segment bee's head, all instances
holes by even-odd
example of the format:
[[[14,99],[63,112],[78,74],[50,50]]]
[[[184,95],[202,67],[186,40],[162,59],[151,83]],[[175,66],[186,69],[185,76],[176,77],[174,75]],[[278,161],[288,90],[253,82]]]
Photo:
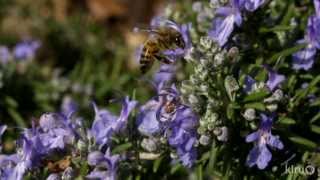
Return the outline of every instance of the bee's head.
[[[173,36],[174,40],[174,44],[178,47],[184,49],[185,47],[185,43],[183,38],[181,34],[180,33],[176,33],[174,37]]]

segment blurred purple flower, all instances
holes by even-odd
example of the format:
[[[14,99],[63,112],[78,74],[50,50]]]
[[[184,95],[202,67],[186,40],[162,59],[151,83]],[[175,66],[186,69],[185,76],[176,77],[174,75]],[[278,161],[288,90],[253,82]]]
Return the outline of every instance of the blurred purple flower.
[[[90,153],[88,156],[88,164],[91,166],[95,166],[95,168],[90,174],[86,176],[86,178],[91,179],[111,180],[116,180],[117,178],[117,173],[118,165],[120,158],[120,156],[118,155],[112,155],[110,151],[110,149],[107,149],[106,153],[104,154],[99,151],[95,151]]]
[[[245,78],[244,83],[244,89],[245,93],[249,93],[253,90],[253,86],[256,82],[257,81],[250,76],[248,74]]]
[[[126,127],[127,120],[129,116],[131,111],[134,109],[138,102],[134,101],[130,101],[128,96],[126,97],[123,102],[121,111],[120,116],[117,117],[106,110],[99,110],[97,106],[94,103],[95,117],[95,118],[91,128],[91,132],[95,139],[97,144],[101,147],[109,143],[111,137],[114,133],[118,133],[124,130]]]
[[[245,2],[245,7],[247,10],[252,12],[259,8],[260,6],[264,4],[265,0],[244,0]]]
[[[280,74],[276,73],[277,72],[271,69],[272,68],[267,67],[268,73],[268,81],[266,82],[267,86],[268,87],[270,91],[272,91],[277,87],[285,80],[285,76]]]
[[[65,96],[62,101],[61,108],[61,113],[66,116],[68,116],[72,114],[77,111],[78,107],[78,104],[69,96]]]
[[[14,51],[14,55],[16,59],[20,60],[24,60],[31,59],[35,57],[36,50],[40,47],[40,42],[38,41],[23,41],[15,46]]]
[[[5,46],[0,46],[0,60],[1,64],[6,64],[10,59],[11,54],[10,53],[9,49]]]
[[[310,16],[308,20],[307,31],[307,36],[306,38],[308,43],[309,43],[314,47],[318,49],[320,49],[320,16],[312,15],[314,16]]]
[[[231,0],[229,6],[221,7],[216,10],[216,14],[217,16],[213,21],[211,30],[208,33],[209,36],[218,43],[221,47],[225,45],[234,29],[234,25],[240,26],[242,24],[242,20],[241,11],[243,1],[241,0]]]
[[[303,70],[308,70],[312,67],[314,63],[315,57],[317,50],[313,46],[309,44],[308,46],[303,49],[293,54],[293,66],[292,68],[296,70],[305,69]],[[305,40],[300,40],[299,39],[298,44],[301,44],[305,42]]]
[[[56,149],[64,149],[66,145],[71,145],[75,140],[78,136],[75,125],[71,122],[71,119],[63,115],[62,115],[55,113],[46,113],[46,114],[41,115],[39,125],[40,123],[40,129],[38,130],[39,136],[43,144],[48,150],[48,151]]]
[[[246,141],[247,143],[254,142],[254,146],[251,150],[248,155],[246,164],[250,167],[252,167],[256,164],[259,169],[265,169],[272,158],[272,155],[267,146],[267,145],[272,148],[278,149],[282,150],[284,146],[282,142],[280,141],[279,136],[275,136],[271,134],[272,125],[274,117],[272,114],[272,116],[268,116],[262,113],[260,116],[261,117],[260,124],[258,131],[252,133],[248,135],[247,134]]]
[[[166,85],[167,84],[172,83],[170,82],[174,79],[176,71],[176,66],[172,65],[164,64],[162,64],[158,72],[154,75],[153,80],[155,83],[157,87],[157,89],[161,89],[161,87]]]
[[[14,154],[10,155],[0,155],[0,179],[8,180],[13,179],[15,180],[13,174],[15,167],[19,160],[17,154]]]
[[[319,18],[320,16],[320,0],[315,0],[313,1],[314,3],[316,14]]]

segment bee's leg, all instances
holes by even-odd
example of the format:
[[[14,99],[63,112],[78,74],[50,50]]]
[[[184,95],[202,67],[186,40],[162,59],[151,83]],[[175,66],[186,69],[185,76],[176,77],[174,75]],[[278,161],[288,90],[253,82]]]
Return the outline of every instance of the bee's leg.
[[[159,61],[166,64],[170,64],[173,62],[171,61],[165,57],[160,55],[155,55],[155,58]]]

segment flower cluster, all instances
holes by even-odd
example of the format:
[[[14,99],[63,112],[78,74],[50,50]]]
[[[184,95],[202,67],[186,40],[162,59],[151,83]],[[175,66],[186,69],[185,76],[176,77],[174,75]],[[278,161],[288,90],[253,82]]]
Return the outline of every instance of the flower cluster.
[[[0,46],[0,60],[1,64],[5,64],[14,59],[18,61],[25,60],[29,60],[34,58],[36,54],[35,54],[38,48],[39,49],[41,45],[39,41],[35,40],[34,41],[28,40],[18,43],[13,49],[11,53],[10,49],[8,47],[1,45]]]
[[[293,54],[293,69],[300,70],[300,69],[307,70],[311,69],[314,63],[316,57],[315,57],[317,52],[320,48],[320,4],[319,0],[313,0],[316,13],[308,18],[308,22],[306,32],[304,39],[298,40],[297,43],[300,44],[306,44],[305,48]]]
[[[85,156],[80,154],[88,154],[88,164],[96,168],[86,178],[93,179],[97,178],[104,179],[116,179],[117,163],[120,160],[119,155],[111,155],[110,148],[110,140],[115,133],[119,133],[126,128],[126,122],[130,113],[136,105],[136,101],[130,101],[127,96],[124,100],[122,110],[119,116],[112,115],[108,110],[100,110],[94,105],[96,116],[91,128],[86,130],[83,126],[83,119],[79,117],[73,117],[76,110],[74,102],[68,98],[63,102],[61,109],[61,113],[46,113],[41,116],[37,126],[34,122],[32,128],[28,129],[24,129],[21,136],[17,142],[17,153],[9,155],[0,155],[0,175],[1,179],[14,179],[21,180],[29,172],[46,166],[51,173],[47,179],[59,179],[65,177],[75,178],[74,172],[70,157],[73,159],[81,157],[81,161],[86,161]],[[2,135],[7,127],[1,125],[0,132]],[[63,159],[56,159],[57,155],[66,157]]]
[[[210,37],[218,43],[220,47],[224,46],[227,42],[230,36],[234,29],[235,24],[239,27],[241,26],[243,19],[242,14],[246,11],[252,12],[254,11],[264,4],[264,0],[230,0],[228,5],[217,8],[215,12],[216,16],[213,20],[212,24],[212,28],[208,33]]]
[[[140,112],[138,116],[138,130],[145,136],[151,139],[157,139],[166,138],[170,146],[174,148],[175,152],[184,166],[191,167],[196,159],[197,156],[195,147],[197,139],[197,135],[196,128],[198,125],[198,117],[194,113],[191,108],[181,103],[180,95],[174,85],[167,88],[160,89],[157,96],[149,101],[141,107]],[[157,150],[157,148],[152,148],[151,150]],[[146,148],[147,151],[149,149],[151,148]]]

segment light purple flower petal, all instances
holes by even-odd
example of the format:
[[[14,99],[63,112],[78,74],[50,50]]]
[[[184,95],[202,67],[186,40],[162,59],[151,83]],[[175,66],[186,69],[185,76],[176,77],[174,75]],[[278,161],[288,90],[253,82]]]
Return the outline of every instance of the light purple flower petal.
[[[268,140],[267,144],[272,147],[274,148],[281,149],[279,150],[283,149],[284,146],[282,142],[279,138],[279,136],[274,136],[272,134]]]
[[[10,59],[11,54],[10,53],[9,49],[5,46],[0,46],[0,62],[3,64],[9,63],[8,62]]]
[[[312,46],[317,48],[320,49],[320,16],[312,15],[314,16],[310,16],[308,20],[307,33],[307,40]]]
[[[226,43],[234,28],[235,18],[235,16],[231,15],[232,16],[227,16],[227,17],[223,19],[219,18],[216,18],[213,23],[213,28],[209,31],[209,35],[213,40],[217,41],[220,46],[222,47]]]
[[[277,87],[285,80],[285,76],[277,73],[273,70],[269,68],[267,68],[268,70],[268,79],[267,84],[266,82],[268,89],[269,87],[270,91],[272,91]]]
[[[266,0],[245,0],[245,7],[247,10],[252,12],[259,8],[265,1]]]
[[[148,103],[143,106],[142,106],[137,118],[138,129],[141,134],[148,136],[154,135],[160,131],[160,125],[157,119],[156,113],[159,105],[159,102],[158,102],[154,100],[150,100]]]
[[[21,60],[25,60],[34,58],[36,51],[40,46],[41,45],[39,41],[25,41],[16,45],[16,47],[14,49],[14,55],[16,59]]]
[[[259,149],[257,146],[254,146],[250,151],[247,157],[247,158],[246,162],[247,166],[252,167],[255,165],[260,154]]]
[[[62,101],[61,108],[61,113],[65,115],[67,117],[71,115],[72,114],[77,111],[78,107],[78,104],[69,96],[65,96]]]
[[[91,179],[107,180],[110,180],[106,178],[108,178],[108,172],[106,171],[95,170],[91,172],[86,176],[86,178]]]
[[[104,154],[99,151],[93,151],[95,152],[91,152],[88,156],[88,164],[92,166],[95,166],[102,162],[105,159]]]
[[[174,79],[176,71],[176,66],[172,65],[164,64],[162,66],[161,64],[160,70],[154,75],[153,80],[157,86],[157,89],[162,88],[160,87],[169,83]]]
[[[292,68],[296,70],[305,69],[303,70],[308,70],[312,67],[314,63],[315,57],[317,51],[316,48],[312,47],[312,45],[308,45],[307,47],[293,54],[293,66]]]
[[[261,146],[260,148],[259,146],[260,155],[259,155],[256,163],[258,168],[261,169],[265,169],[270,161],[272,157],[272,154],[271,153],[266,146]]]
[[[259,133],[258,132],[254,132],[246,136],[246,141],[247,143],[255,141],[259,138]]]
[[[250,76],[246,76],[244,82],[244,87],[245,85],[244,90],[247,94],[248,93],[252,91],[253,85],[257,82]]]
[[[313,3],[314,1],[314,5],[316,13],[317,16],[320,17],[320,0],[314,0]]]
[[[88,161],[89,165],[93,166],[97,166],[96,167],[87,177],[87,178],[92,179],[96,178],[101,179],[115,180],[116,178],[116,174],[118,167],[118,163],[120,159],[120,156],[118,155],[112,155],[109,148],[104,155],[100,152],[91,152],[88,157]],[[101,168],[105,168],[103,170],[99,169]]]
[[[117,121],[117,123],[113,124],[116,126],[113,126],[114,130],[117,132],[124,130],[126,126],[127,120],[131,112],[136,106],[139,103],[136,101],[131,101],[130,102],[129,97],[126,97],[123,102],[122,109],[119,117]]]

